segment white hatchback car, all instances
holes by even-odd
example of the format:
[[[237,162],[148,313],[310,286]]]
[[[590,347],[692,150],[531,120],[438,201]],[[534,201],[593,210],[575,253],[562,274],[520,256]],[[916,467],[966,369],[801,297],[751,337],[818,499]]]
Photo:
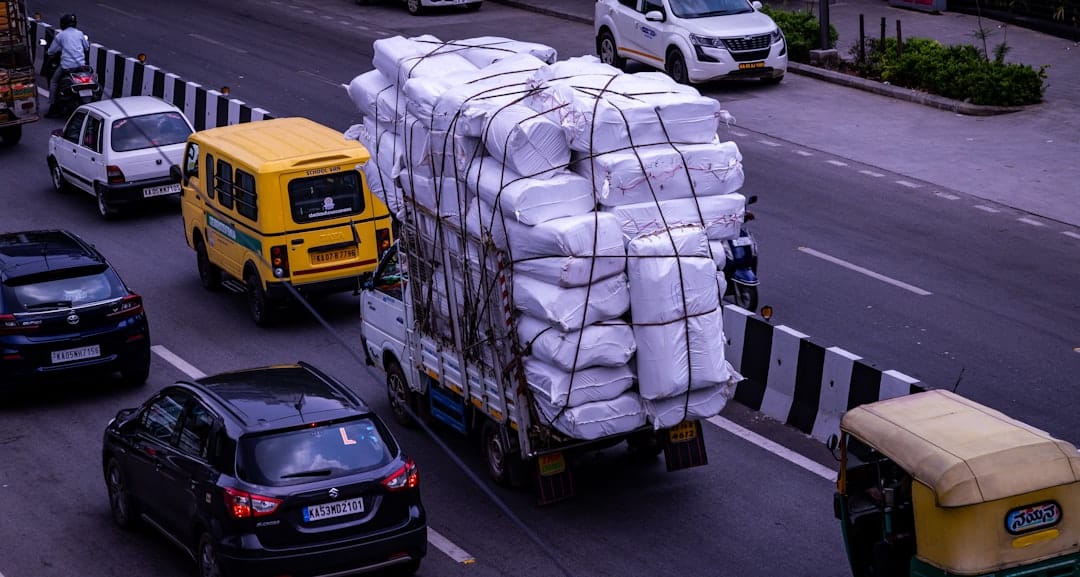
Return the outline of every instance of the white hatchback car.
[[[594,25],[598,55],[603,62],[622,68],[630,59],[665,71],[680,83],[697,83],[729,78],[751,77],[772,83],[780,82],[786,72],[788,59],[784,35],[772,19],[760,11],[762,5],[759,1],[741,0],[598,0],[595,7]]]
[[[135,204],[149,198],[170,195],[179,195],[181,189],[179,181],[170,175],[170,166],[181,164],[186,139],[194,130],[190,122],[178,108],[158,98],[150,96],[132,96],[83,104],[72,113],[64,128],[53,131],[49,140],[47,160],[55,191],[64,192],[73,188],[95,195],[99,212],[104,219],[115,215],[122,206]]]

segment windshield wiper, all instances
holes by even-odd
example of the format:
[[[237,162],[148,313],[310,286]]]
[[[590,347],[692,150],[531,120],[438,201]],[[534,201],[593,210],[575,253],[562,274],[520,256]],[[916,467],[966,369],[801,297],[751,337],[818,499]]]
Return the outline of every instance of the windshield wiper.
[[[332,469],[316,469],[307,471],[283,475],[279,478],[284,479],[302,477],[310,477],[327,476],[332,473]]]

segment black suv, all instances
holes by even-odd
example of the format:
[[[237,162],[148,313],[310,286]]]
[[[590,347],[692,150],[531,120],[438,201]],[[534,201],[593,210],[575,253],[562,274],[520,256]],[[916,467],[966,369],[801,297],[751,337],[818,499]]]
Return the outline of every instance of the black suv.
[[[103,444],[103,469],[114,521],[124,529],[142,520],[196,558],[201,576],[346,576],[385,568],[399,575],[415,574],[427,549],[426,515],[420,499],[418,468],[402,451],[383,422],[350,389],[306,363],[228,372],[166,387],[138,408],[121,410],[106,428]]]
[[[135,385],[146,382],[150,367],[150,340],[148,324],[141,297],[129,289],[101,253],[73,233],[61,230],[40,230],[0,234],[0,384],[9,385],[84,374],[87,370],[119,371],[125,382]]]

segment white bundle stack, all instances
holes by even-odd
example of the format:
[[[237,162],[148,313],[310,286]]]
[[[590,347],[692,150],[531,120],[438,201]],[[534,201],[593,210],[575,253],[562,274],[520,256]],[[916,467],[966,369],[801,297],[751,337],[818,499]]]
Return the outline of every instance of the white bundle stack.
[[[403,206],[403,193],[396,178],[400,172],[402,163],[396,135],[388,131],[383,132],[381,138],[376,138],[373,123],[369,127],[369,122],[366,118],[364,123],[351,126],[345,133],[345,138],[357,140],[362,143],[372,156],[371,160],[364,164],[361,170],[373,195],[385,203],[392,214],[399,214]]]
[[[591,440],[632,431],[645,425],[647,421],[646,412],[643,403],[638,394],[632,391],[628,391],[611,400],[591,402],[573,407],[565,407],[553,406],[539,397],[534,397],[534,404],[540,413],[540,416],[557,429],[573,438],[587,440]]]
[[[469,167],[467,182],[469,187],[487,206],[497,206],[502,214],[524,225],[535,225],[559,218],[589,213],[595,206],[592,188],[588,180],[567,170],[559,170],[548,174],[542,179],[528,179],[491,157],[483,157]],[[499,216],[500,223],[505,219]]]
[[[598,367],[615,367],[626,366],[633,357],[636,347],[631,327],[623,321],[614,321],[587,326],[583,330],[566,332],[530,315],[521,315],[517,322],[518,337],[522,345],[534,357],[568,372],[579,368]]]
[[[488,153],[518,174],[531,178],[544,179],[552,177],[556,170],[565,168],[570,162],[570,150],[563,129],[550,119],[523,105],[514,104],[489,111],[484,130],[484,139]]]
[[[479,68],[484,68],[518,54],[527,54],[547,64],[551,64],[556,61],[557,53],[554,48],[541,44],[514,40],[502,37],[489,36],[453,41],[449,43],[460,54]]]

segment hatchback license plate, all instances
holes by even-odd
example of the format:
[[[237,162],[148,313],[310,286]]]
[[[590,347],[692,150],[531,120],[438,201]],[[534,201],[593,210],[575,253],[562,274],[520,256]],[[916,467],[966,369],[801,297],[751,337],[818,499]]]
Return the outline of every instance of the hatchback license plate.
[[[101,356],[100,345],[92,345],[90,346],[51,352],[51,359],[54,364],[67,362],[85,359],[94,358]]]
[[[355,246],[348,248],[323,252],[317,252],[311,253],[311,262],[314,264],[321,264],[345,260],[357,258],[358,250]]]
[[[739,65],[739,70],[754,69],[765,68],[765,61],[757,61],[759,62],[741,63]]]
[[[178,183],[162,186],[143,188],[143,194],[144,198],[159,196],[163,195],[180,193],[181,189],[181,185]]]
[[[309,506],[303,509],[303,517],[305,522],[312,522],[332,518],[361,513],[364,513],[364,507],[363,498],[354,498],[351,499]]]

